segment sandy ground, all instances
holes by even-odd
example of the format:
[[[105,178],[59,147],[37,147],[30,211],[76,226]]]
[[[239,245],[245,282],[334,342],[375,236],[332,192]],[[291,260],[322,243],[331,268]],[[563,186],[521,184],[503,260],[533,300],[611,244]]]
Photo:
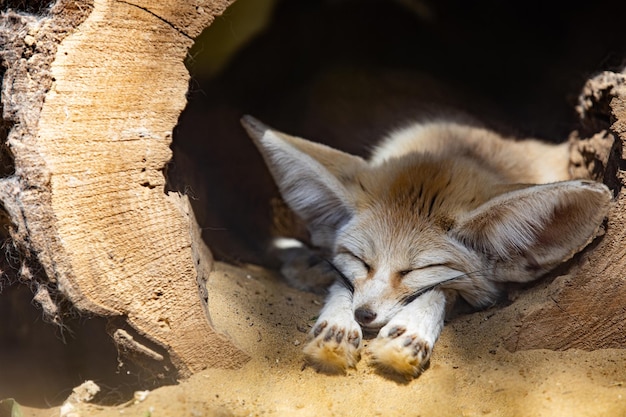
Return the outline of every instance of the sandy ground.
[[[150,392],[143,398],[114,408],[81,403],[73,416],[131,416],[146,417],[171,416],[517,416],[626,416],[626,350],[571,351],[561,352],[538,350],[511,353],[500,345],[507,331],[507,322],[501,318],[516,314],[525,306],[514,303],[494,320],[494,310],[458,316],[446,326],[432,356],[430,368],[419,378],[410,382],[390,380],[376,373],[365,354],[357,368],[344,376],[328,376],[304,366],[301,349],[322,302],[322,298],[286,287],[275,277],[259,268],[242,269],[218,263],[210,283],[210,306],[215,327],[228,335],[254,358],[239,370],[208,369],[175,386],[163,387]],[[60,408],[46,410],[24,409],[24,416],[59,416]]]

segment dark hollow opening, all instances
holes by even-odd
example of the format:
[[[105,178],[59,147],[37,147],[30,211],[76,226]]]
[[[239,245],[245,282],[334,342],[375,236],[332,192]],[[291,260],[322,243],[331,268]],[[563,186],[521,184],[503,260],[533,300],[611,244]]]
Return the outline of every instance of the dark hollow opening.
[[[603,1],[576,7],[570,3],[508,2],[466,2],[459,0],[239,0],[198,38],[187,63],[192,77],[187,106],[174,133],[174,157],[168,169],[169,188],[188,194],[208,245],[220,259],[232,262],[267,262],[264,251],[271,223],[270,199],[278,194],[260,157],[238,122],[242,115],[251,114],[278,129],[363,155],[380,135],[409,120],[452,108],[473,116],[495,128],[523,136],[533,135],[551,141],[562,141],[579,125],[574,109],[576,98],[585,80],[596,71],[621,69],[625,50],[621,21],[626,3]],[[62,336],[60,328],[43,321],[42,312],[30,304],[34,293],[22,284],[0,289],[0,318],[11,325],[0,327],[0,392],[10,392],[20,403],[38,406],[59,405],[73,388],[90,377],[100,384],[107,397],[100,401],[114,403],[127,399],[132,390],[155,386],[137,369],[116,369],[117,353],[110,338],[103,342],[103,319],[68,318],[66,323],[73,331]],[[261,9],[270,13],[261,31],[238,47],[225,52],[224,66],[211,67],[217,50],[243,35],[239,28],[259,19]],[[35,13],[44,11],[50,2],[9,1],[2,8]],[[13,157],[6,145],[0,148],[0,178],[14,173]],[[4,273],[15,275],[19,265],[10,260],[5,252]],[[0,138],[6,139],[6,126],[1,126]],[[26,378],[30,384],[14,385]]]
[[[392,128],[414,119],[454,108],[494,128],[520,136],[533,136],[554,142],[565,141],[572,130],[579,128],[574,104],[587,77],[604,69],[618,69],[622,64],[624,45],[617,20],[626,4],[617,2],[597,2],[580,8],[567,3],[505,2],[343,0],[339,1],[273,1],[239,0],[196,40],[187,64],[192,77],[188,104],[174,133],[174,156],[168,172],[169,187],[189,195],[205,239],[217,258],[232,262],[267,262],[264,255],[272,217],[269,200],[277,193],[262,160],[238,122],[242,115],[250,114],[279,130],[331,145],[356,154],[366,154],[371,144]],[[239,23],[267,8],[272,12],[262,31],[234,51],[223,67],[206,69],[216,57],[211,52],[242,35]]]

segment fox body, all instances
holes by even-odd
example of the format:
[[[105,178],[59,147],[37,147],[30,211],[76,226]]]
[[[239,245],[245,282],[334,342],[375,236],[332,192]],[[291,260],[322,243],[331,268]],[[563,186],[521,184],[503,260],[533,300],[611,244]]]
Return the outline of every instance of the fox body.
[[[502,282],[527,282],[538,278],[586,246],[594,237],[608,210],[612,195],[606,186],[592,181],[571,179],[568,171],[569,153],[567,144],[551,145],[534,140],[514,141],[486,129],[447,121],[417,123],[392,133],[378,145],[368,160],[322,145],[276,131],[247,116],[241,121],[262,154],[286,202],[307,226],[312,245],[329,254],[331,269],[338,278],[330,287],[326,302],[303,350],[308,361],[324,372],[342,372],[359,362],[364,334],[377,335],[367,346],[374,365],[383,370],[411,378],[421,373],[441,332],[447,308],[460,296],[473,306],[482,307],[494,303]],[[316,273],[314,268],[301,275]]]

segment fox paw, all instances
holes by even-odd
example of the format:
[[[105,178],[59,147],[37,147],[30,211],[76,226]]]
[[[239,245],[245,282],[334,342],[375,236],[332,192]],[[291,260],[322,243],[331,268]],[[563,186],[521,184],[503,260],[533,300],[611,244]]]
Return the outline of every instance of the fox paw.
[[[396,374],[409,379],[417,377],[422,373],[430,358],[432,346],[415,333],[408,332],[405,326],[393,326],[388,329],[383,328],[378,337],[371,342],[368,349],[372,356],[372,362],[381,372]]]
[[[308,362],[321,372],[332,374],[345,373],[347,369],[355,367],[360,358],[360,353],[362,337],[362,333],[360,328],[356,322],[351,323],[350,327],[330,322],[327,320],[322,320],[315,325],[310,335],[310,340],[303,350]]]
[[[310,291],[319,294],[324,294],[328,288],[337,278],[337,273],[324,258],[324,257],[298,240],[289,238],[275,238],[272,243],[272,253],[282,262],[281,273],[290,286],[306,291]]]

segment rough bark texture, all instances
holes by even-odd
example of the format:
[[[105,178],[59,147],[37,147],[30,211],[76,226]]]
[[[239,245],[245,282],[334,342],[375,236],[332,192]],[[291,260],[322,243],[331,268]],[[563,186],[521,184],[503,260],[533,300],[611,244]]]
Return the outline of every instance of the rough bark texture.
[[[64,300],[81,312],[111,318],[110,331],[121,352],[147,365],[156,374],[183,377],[206,367],[236,367],[246,362],[247,356],[212,328],[207,313],[204,283],[211,268],[210,253],[202,245],[186,198],[165,191],[164,169],[171,156],[171,133],[184,106],[189,75],[182,62],[196,35],[227,7],[229,0],[177,2],[97,0],[93,1],[60,1],[41,19],[8,12],[2,18],[3,65],[5,70],[2,95],[4,125],[8,130],[7,144],[14,161],[0,183],[0,198],[9,218],[12,243],[23,258],[20,279],[29,280],[36,289],[36,298],[52,321],[62,322]]]
[[[624,153],[626,138],[626,75],[622,73],[604,72],[588,81],[580,97],[577,109],[582,121],[582,130],[572,134],[572,171],[577,176],[590,176],[605,183],[614,191],[615,201],[609,213],[605,235],[582,255],[580,265],[572,274],[557,278],[548,288],[544,302],[537,304],[526,312],[515,331],[506,339],[506,347],[511,350],[520,350],[540,348],[560,350],[572,348],[591,350],[606,348],[626,348],[626,278],[623,272],[626,259],[626,230],[624,226],[626,207],[626,166]]]
[[[164,169],[171,157],[171,133],[185,104],[189,76],[182,62],[194,39],[231,0],[202,0],[165,2],[142,0],[60,0],[40,18],[8,12],[1,17],[0,38],[4,73],[2,93],[4,146],[0,151],[0,200],[6,214],[0,221],[9,228],[13,254],[20,256],[9,264],[19,266],[19,278],[34,288],[34,297],[51,321],[61,324],[68,309],[110,318],[109,330],[120,351],[163,376],[173,370],[181,378],[205,367],[238,367],[249,357],[212,328],[208,314],[206,284],[211,268],[211,253],[204,245],[186,197],[165,192]],[[555,279],[545,291],[531,291],[521,296],[529,306],[505,342],[509,350],[626,347],[626,284],[622,272],[625,254],[623,218],[626,207],[623,143],[626,138],[626,85],[624,73],[604,73],[589,82],[581,97],[579,111],[584,128],[572,135],[572,169],[580,176],[594,175],[615,190],[616,200],[609,217],[606,234],[570,265],[572,273]],[[274,85],[258,81],[257,68],[277,46],[273,43],[246,66],[250,82],[274,93],[274,86],[296,89],[283,81],[294,71],[287,64]],[[306,65],[324,61],[299,42],[278,58],[289,60],[296,49],[313,57]],[[346,120],[342,113],[324,103],[310,107],[328,113],[334,123]],[[192,155],[200,143],[209,155],[219,145],[202,138],[187,150]],[[223,141],[224,154],[246,152],[236,141]],[[243,134],[236,122],[242,109],[229,107],[230,127]],[[251,89],[236,72],[231,82],[241,86],[241,96],[247,98]],[[230,192],[228,179],[214,174],[211,179]],[[338,17],[341,36],[344,40],[345,25],[351,11]],[[206,125],[207,115],[202,109],[195,120]],[[311,28],[322,25],[298,24],[308,36]],[[259,112],[272,107],[259,98]],[[254,180],[255,170],[237,172]],[[355,84],[355,97],[361,97],[363,85]],[[212,120],[224,119],[224,113],[214,112]],[[364,130],[375,130],[358,118]],[[223,205],[224,211],[237,212],[231,206]],[[204,171],[187,168],[200,177]],[[240,178],[231,176],[230,182],[242,183]],[[40,12],[46,7],[39,3],[34,11]],[[381,112],[395,109],[381,104]],[[240,207],[253,207],[244,199]],[[317,121],[312,128],[327,127]],[[360,37],[355,44],[367,45]],[[208,125],[209,136],[216,127]],[[278,43],[288,36],[280,34]]]

